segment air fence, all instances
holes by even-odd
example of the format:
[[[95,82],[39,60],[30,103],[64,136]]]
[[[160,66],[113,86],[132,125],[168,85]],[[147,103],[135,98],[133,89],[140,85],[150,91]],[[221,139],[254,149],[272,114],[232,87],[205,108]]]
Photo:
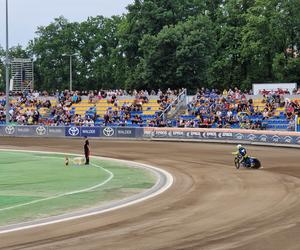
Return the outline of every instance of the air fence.
[[[86,137],[104,139],[121,139],[154,140],[165,140],[188,141],[230,142],[259,143],[265,144],[292,145],[296,145],[300,146],[300,133],[296,132],[263,131],[251,130],[214,129],[196,128],[149,128],[113,127],[77,127],[73,126],[67,127],[39,126],[0,126],[0,136],[13,137],[35,137],[58,138],[77,138]]]

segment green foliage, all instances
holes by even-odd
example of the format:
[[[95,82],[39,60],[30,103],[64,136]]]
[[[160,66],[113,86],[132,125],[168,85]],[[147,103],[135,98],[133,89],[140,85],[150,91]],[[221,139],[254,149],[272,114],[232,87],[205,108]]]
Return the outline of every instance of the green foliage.
[[[141,61],[142,75],[142,87],[147,88],[177,88],[186,87],[190,89],[194,89],[200,83],[206,82],[207,78],[205,69],[209,66],[214,47],[214,36],[212,30],[212,24],[206,16],[200,15],[183,22],[181,22],[174,26],[166,26],[155,36],[145,35],[140,45],[144,60]],[[134,86],[137,88],[140,86]]]
[[[223,88],[236,87],[249,88],[253,82],[257,82],[300,81],[299,70],[300,61],[299,56],[300,44],[300,0],[164,0],[137,0],[127,7],[128,11],[126,15],[107,18],[101,16],[91,17],[80,23],[71,23],[63,17],[57,18],[47,26],[37,28],[37,38],[30,42],[26,49],[19,47],[13,48],[10,52],[11,56],[29,56],[35,58],[35,80],[39,89],[61,89],[68,88],[69,82],[69,58],[61,55],[77,53],[73,58],[73,86],[77,89],[124,88],[128,89],[177,88],[186,87],[190,89],[195,89],[202,86]],[[3,50],[0,49],[0,89],[3,84]]]

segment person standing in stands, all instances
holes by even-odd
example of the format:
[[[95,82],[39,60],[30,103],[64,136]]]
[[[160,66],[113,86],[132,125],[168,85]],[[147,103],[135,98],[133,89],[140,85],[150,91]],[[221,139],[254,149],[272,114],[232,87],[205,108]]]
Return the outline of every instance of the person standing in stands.
[[[87,136],[85,142],[84,147],[85,163],[85,165],[89,165],[90,149],[89,142],[87,138]]]

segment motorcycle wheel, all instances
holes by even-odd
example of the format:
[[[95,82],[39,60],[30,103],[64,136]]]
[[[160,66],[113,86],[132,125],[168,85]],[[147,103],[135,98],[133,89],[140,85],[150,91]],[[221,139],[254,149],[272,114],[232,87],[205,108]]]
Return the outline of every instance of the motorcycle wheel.
[[[236,159],[235,157],[234,162],[236,169],[239,169],[240,167],[240,161],[237,157]]]
[[[259,160],[255,158],[253,158],[252,161],[253,164],[251,168],[256,169],[257,169],[261,168],[261,164]]]

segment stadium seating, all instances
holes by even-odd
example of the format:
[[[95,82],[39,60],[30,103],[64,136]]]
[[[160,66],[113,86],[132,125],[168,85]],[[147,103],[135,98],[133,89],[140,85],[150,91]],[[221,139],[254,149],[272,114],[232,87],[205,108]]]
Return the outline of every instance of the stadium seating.
[[[120,107],[125,103],[130,105],[134,102],[134,98],[133,98],[120,99],[117,107],[110,103],[105,99],[99,100],[94,103],[91,103],[87,100],[83,100],[77,104],[73,104],[72,108],[73,108],[72,112],[79,115],[88,117],[92,117],[97,114],[97,118],[94,125],[102,125],[104,122],[104,115],[109,111],[120,111]],[[149,102],[142,105],[142,111],[130,111],[131,117],[138,115],[143,119],[143,125],[146,125],[148,119],[154,119],[159,111],[160,106],[155,98],[149,101]]]
[[[72,121],[66,124],[76,125],[72,117],[77,116],[84,120],[93,120],[92,125],[100,126],[104,125],[113,126],[161,126],[198,127],[202,127],[206,125],[213,128],[218,127],[267,129],[268,130],[291,130],[294,125],[292,116],[287,117],[286,110],[288,104],[284,103],[274,105],[271,113],[263,114],[266,107],[266,99],[263,100],[261,96],[250,97],[253,101],[253,105],[248,105],[252,107],[252,111],[247,110],[239,111],[235,108],[232,108],[232,115],[238,118],[230,122],[225,119],[228,109],[223,107],[221,117],[223,118],[212,124],[210,119],[217,114],[212,113],[208,114],[202,111],[201,116],[195,114],[199,106],[195,106],[188,104],[185,113],[179,115],[172,119],[168,120],[164,124],[160,124],[159,117],[163,108],[159,102],[159,96],[152,97],[140,106],[136,109],[134,105],[137,101],[134,96],[118,96],[115,103],[110,102],[110,97],[91,100],[85,95],[80,102],[72,104],[69,99],[63,104],[63,108]],[[44,102],[47,100],[51,102],[51,109],[43,106],[38,108],[40,116],[40,123],[51,125],[56,116],[55,110],[61,108],[61,102],[54,96],[50,97],[43,97],[39,98]],[[11,104],[19,115],[25,114],[28,110],[33,111],[37,108],[29,102],[21,104],[20,99],[16,97],[11,99]],[[210,98],[210,101],[216,102],[220,102],[221,95],[214,93],[209,94],[205,93],[200,97]],[[2,97],[0,104],[2,106],[2,118],[0,124],[4,124],[3,113],[5,101]],[[228,103],[238,103],[243,99],[229,99]],[[288,100],[299,106],[297,102],[300,102],[300,98]],[[129,106],[133,105],[133,108],[123,110],[123,105]],[[108,113],[110,119],[108,123],[105,117]],[[0,117],[1,119],[1,106],[0,107]],[[203,119],[206,120],[203,124]],[[128,112],[130,115],[128,119]]]

